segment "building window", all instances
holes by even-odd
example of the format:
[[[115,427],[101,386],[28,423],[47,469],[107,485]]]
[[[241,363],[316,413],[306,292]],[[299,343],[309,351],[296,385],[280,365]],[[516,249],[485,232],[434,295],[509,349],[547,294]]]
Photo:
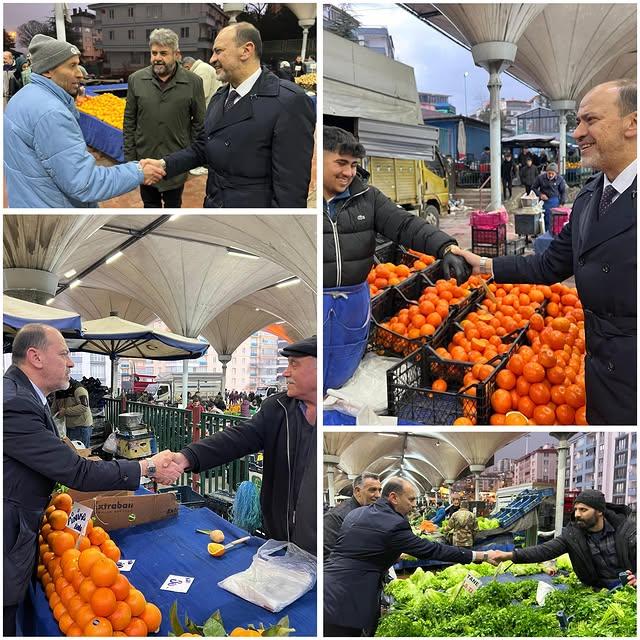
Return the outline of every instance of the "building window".
[[[181,27],[180,32],[180,37],[183,38],[189,38],[189,27]]]
[[[181,10],[181,14],[184,18],[190,15],[190,7],[189,3],[182,3],[180,4]]]
[[[113,31],[109,31],[109,40],[114,40],[115,38],[115,32]]]
[[[134,40],[135,38],[135,30],[131,29],[129,30],[128,31],[128,39],[130,40]]]
[[[114,19],[115,17],[115,9],[112,8],[108,10],[108,16],[110,19]]]
[[[130,7],[127,9],[127,13],[128,17],[134,17],[134,7]]]
[[[162,5],[156,4],[152,5],[148,5],[147,8],[147,17],[157,18],[162,16]]]

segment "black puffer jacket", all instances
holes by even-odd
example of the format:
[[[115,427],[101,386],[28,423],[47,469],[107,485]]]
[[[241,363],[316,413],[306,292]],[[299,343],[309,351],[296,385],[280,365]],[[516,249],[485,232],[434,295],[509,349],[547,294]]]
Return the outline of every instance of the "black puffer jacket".
[[[323,206],[323,257],[324,261],[323,280],[324,288],[355,285],[364,282],[372,266],[376,242],[375,237],[377,232],[392,240],[409,248],[439,257],[446,245],[457,244],[455,239],[397,205],[375,187],[364,184],[357,176],[350,185],[351,197],[339,201],[335,222],[329,216],[327,202]]]
[[[606,586],[602,579],[597,574],[588,545],[586,532],[577,526],[574,522],[570,522],[563,530],[560,536],[546,543],[528,548],[514,550],[513,561],[517,563],[537,563],[556,558],[563,554],[568,553],[574,570],[577,576],[583,584],[597,588]],[[618,563],[621,568],[636,573],[636,521],[628,506],[607,503],[607,508],[604,513],[605,518],[615,529],[615,541]]]

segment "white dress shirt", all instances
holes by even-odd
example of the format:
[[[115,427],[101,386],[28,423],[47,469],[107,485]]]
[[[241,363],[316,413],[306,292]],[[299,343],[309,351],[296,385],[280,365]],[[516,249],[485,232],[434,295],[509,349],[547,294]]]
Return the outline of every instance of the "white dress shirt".
[[[604,172],[604,180],[603,191],[609,185],[613,186],[616,191],[616,193],[612,199],[612,203],[615,202],[618,197],[632,185],[637,173],[637,161],[635,158],[615,179],[612,183]]]
[[[230,88],[235,90],[238,94],[234,101],[234,105],[243,97],[249,93],[255,84],[262,72],[262,68],[258,66],[258,69],[245,80],[237,87],[230,86]]]

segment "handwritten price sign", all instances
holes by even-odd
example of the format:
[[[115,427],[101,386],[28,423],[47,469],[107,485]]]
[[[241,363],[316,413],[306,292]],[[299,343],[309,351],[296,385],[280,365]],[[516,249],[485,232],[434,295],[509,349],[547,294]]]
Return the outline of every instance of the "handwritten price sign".
[[[67,524],[67,527],[80,535],[84,535],[88,524],[93,512],[93,509],[77,503],[75,503],[69,516]]]
[[[194,578],[190,577],[179,576],[173,575],[169,575],[161,587],[162,590],[166,590],[183,593],[187,592],[193,582]]]

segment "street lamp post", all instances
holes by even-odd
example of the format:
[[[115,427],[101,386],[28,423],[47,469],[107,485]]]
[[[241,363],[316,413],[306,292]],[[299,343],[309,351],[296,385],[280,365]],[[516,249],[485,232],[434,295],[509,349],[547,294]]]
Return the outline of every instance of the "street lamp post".
[[[464,74],[464,97],[465,111],[464,115],[468,117],[467,98],[467,79],[469,75],[469,72],[465,71]]]

